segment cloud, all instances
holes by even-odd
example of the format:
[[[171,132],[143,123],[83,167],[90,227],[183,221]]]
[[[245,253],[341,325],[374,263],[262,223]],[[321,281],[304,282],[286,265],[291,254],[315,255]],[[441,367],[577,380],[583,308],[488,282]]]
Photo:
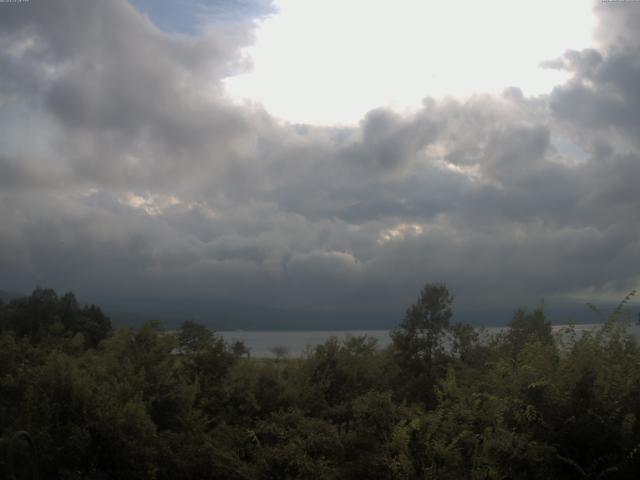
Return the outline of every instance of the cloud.
[[[526,98],[516,86],[499,95],[477,95],[468,99],[426,99],[416,112],[404,115],[380,107],[369,112],[356,127],[297,126],[276,121],[259,105],[233,105],[226,97],[221,79],[246,66],[241,51],[252,39],[251,21],[231,34],[219,28],[191,37],[164,32],[125,1],[33,0],[23,5],[0,5],[0,124],[15,123],[21,139],[0,131],[0,288],[28,290],[38,283],[91,296],[160,296],[174,298],[222,298],[251,303],[311,309],[378,308],[401,312],[425,281],[447,281],[462,305],[473,306],[536,302],[543,297],[566,297],[588,291],[596,295],[625,292],[638,284],[638,272],[631,267],[640,257],[639,195],[640,165],[637,43],[633,28],[588,50],[569,52],[548,66],[570,70],[572,77],[547,95]],[[597,7],[604,26],[621,22],[620,13]],[[559,136],[585,153],[577,160],[553,140]]]
[[[597,42],[594,47],[580,51],[569,51],[561,58],[553,62],[555,67],[564,69],[571,73],[572,77],[567,83],[557,86],[551,93],[550,106],[555,116],[570,126],[578,127],[581,131],[576,133],[591,137],[592,150],[602,144],[606,144],[618,150],[638,147],[638,137],[640,122],[640,91],[637,86],[640,79],[640,65],[637,60],[640,49],[640,10],[630,3],[602,2],[594,7],[599,20],[595,35]]]

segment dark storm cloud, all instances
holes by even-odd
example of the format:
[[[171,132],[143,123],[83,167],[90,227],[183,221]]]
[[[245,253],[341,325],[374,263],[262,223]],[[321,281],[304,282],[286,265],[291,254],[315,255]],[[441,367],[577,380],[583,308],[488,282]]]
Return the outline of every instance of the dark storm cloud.
[[[605,141],[623,146],[632,141],[637,148],[640,129],[640,64],[638,60],[640,52],[640,10],[637,5],[609,2],[596,5],[595,10],[598,15],[599,21],[595,36],[598,41],[597,47],[578,51],[570,51],[548,66],[568,70],[572,75],[571,80],[553,90],[550,100],[550,107],[556,116],[571,125],[576,125],[590,131],[587,135],[598,134],[593,137],[595,144]]]
[[[371,172],[394,172],[407,166],[418,152],[436,138],[437,132],[437,124],[426,118],[420,119],[423,121],[407,121],[398,115],[381,109],[370,111],[360,125],[362,140],[351,147],[346,154],[347,158],[352,157],[353,161],[359,163],[363,170],[363,175],[367,175]]]
[[[29,164],[28,160],[24,158],[17,158],[0,154],[0,187],[4,189],[19,189],[39,186],[43,181],[37,167]]]
[[[633,134],[639,133],[640,117],[640,66],[637,60],[640,49],[626,49],[622,50],[613,50],[603,56],[591,49],[581,52],[569,52],[565,57],[564,67],[573,73],[573,78],[568,84],[554,88],[551,97],[551,107],[556,115],[590,129],[627,130]]]
[[[640,257],[638,114],[640,101],[634,30],[622,21],[621,35],[581,52],[570,52],[547,66],[569,69],[574,76],[547,96],[527,98],[514,86],[501,96],[479,95],[465,101],[427,99],[417,113],[402,115],[381,108],[369,112],[357,127],[340,129],[279,124],[258,106],[234,106],[225,99],[220,79],[246,66],[239,50],[251,40],[251,21],[233,30],[219,28],[196,38],[165,33],[123,0],[104,2],[34,0],[24,4],[0,4],[0,116],[19,123],[20,138],[0,132],[0,288],[27,290],[37,283],[94,295],[216,297],[283,306],[311,308],[381,307],[401,310],[426,280],[449,282],[460,303],[474,305],[538,301],[541,297],[586,292],[623,291],[638,284],[638,273],[631,267]],[[585,153],[583,159],[574,157],[553,140],[560,137]],[[621,20],[602,6],[600,18],[612,25]]]
[[[68,162],[74,165],[77,176],[92,182],[119,184],[124,177],[144,182],[152,171],[155,176],[169,183],[185,163],[202,164],[221,163],[223,159],[236,157],[241,135],[248,129],[243,114],[223,104],[207,101],[207,96],[218,96],[220,92],[219,80],[236,62],[237,50],[249,36],[236,33],[234,38],[211,34],[198,40],[165,36],[125,2],[51,2],[35,1],[23,5],[5,6],[0,24],[9,39],[3,57],[9,66],[2,76],[8,78],[7,87],[29,99],[34,91],[25,90],[16,79],[25,76],[27,81],[38,85],[40,107],[56,119],[62,139],[58,147]],[[219,157],[212,162],[211,155],[215,150]]]

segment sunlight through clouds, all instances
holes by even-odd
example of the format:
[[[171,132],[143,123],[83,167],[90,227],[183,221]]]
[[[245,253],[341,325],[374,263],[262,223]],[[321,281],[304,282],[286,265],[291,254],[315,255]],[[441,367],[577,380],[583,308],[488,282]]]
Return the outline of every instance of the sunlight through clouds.
[[[229,95],[238,102],[249,100],[261,102],[273,115],[292,122],[318,124],[355,124],[371,107],[388,106],[401,111],[416,110],[425,96],[439,97],[450,95],[464,97],[477,93],[501,93],[507,86],[516,85],[527,95],[546,93],[568,76],[564,72],[540,68],[540,62],[561,56],[567,48],[579,49],[590,45],[594,19],[590,4],[582,0],[519,2],[500,0],[450,2],[409,0],[394,1],[282,0],[277,4],[279,13],[263,21],[256,32],[256,43],[244,50],[254,67],[251,73],[227,78],[225,84]]]
[[[627,292],[638,285],[639,231],[640,129],[638,5],[615,6],[580,0],[520,2],[497,0],[479,2],[283,0],[275,5],[259,0],[189,0],[189,5],[218,5],[225,13],[205,26],[191,13],[186,34],[170,12],[182,3],[141,1],[34,0],[20,5],[0,6],[0,202],[0,280],[8,290],[27,291],[37,283],[86,295],[217,298],[282,308],[401,308],[427,279],[448,283],[460,305],[520,303],[579,292]]]

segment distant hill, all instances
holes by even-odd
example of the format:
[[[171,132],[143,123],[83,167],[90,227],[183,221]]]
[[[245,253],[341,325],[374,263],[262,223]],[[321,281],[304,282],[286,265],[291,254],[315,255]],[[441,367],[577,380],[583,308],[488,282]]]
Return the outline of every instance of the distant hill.
[[[293,310],[212,300],[120,299],[114,300],[92,301],[102,307],[116,325],[139,325],[149,320],[157,320],[168,328],[175,328],[188,318],[205,324],[216,330],[360,330],[383,330],[395,328],[403,320],[405,309],[399,308],[395,311],[329,311]],[[464,322],[479,326],[503,326],[507,324],[518,306],[491,308],[458,308],[454,305],[453,322]],[[555,324],[565,324],[571,321],[575,323],[599,323],[600,319],[582,303],[559,305],[549,305],[545,307],[546,316]],[[603,305],[600,310],[605,317],[611,313],[615,305]],[[638,306],[630,306],[628,310],[634,322],[638,315]]]
[[[199,321],[218,331],[241,330],[268,330],[272,331],[295,330],[303,331],[320,330],[385,330],[395,328],[403,320],[405,308],[382,311],[367,310],[355,311],[299,310],[253,305],[211,299],[188,299],[140,298],[89,298],[79,295],[78,299],[82,304],[93,303],[101,307],[111,319],[114,326],[138,326],[149,321],[157,321],[167,328],[175,328],[188,319]],[[517,306],[486,308],[464,308],[454,304],[453,322],[465,322],[473,325],[490,327],[507,325]],[[599,323],[600,319],[582,303],[565,304],[545,306],[546,316],[555,324],[565,324],[571,321],[578,323]],[[6,302],[27,295],[20,293],[0,290],[0,299]],[[629,305],[628,313],[634,323],[638,318],[639,305]],[[608,316],[617,305],[600,305],[603,316]]]
[[[361,312],[292,310],[219,301],[194,300],[138,299],[118,300],[95,302],[102,306],[115,325],[138,325],[148,320],[157,320],[169,328],[177,327],[186,319],[196,320],[207,325],[216,330],[326,330],[387,329],[395,327],[401,319],[402,315],[388,312]]]
[[[26,295],[20,293],[8,291],[0,290],[0,300],[5,301],[3,302],[8,302],[14,299],[15,299],[27,296]]]

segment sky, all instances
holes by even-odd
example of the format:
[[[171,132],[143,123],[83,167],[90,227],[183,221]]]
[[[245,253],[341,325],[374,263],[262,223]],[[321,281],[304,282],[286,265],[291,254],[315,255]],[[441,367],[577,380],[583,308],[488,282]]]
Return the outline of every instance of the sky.
[[[0,290],[28,292],[38,284],[76,293],[82,298],[214,299],[282,308],[324,311],[404,311],[426,282],[446,282],[461,308],[530,305],[548,302],[619,300],[640,282],[640,2],[407,1],[261,0],[108,0],[32,0],[0,5]]]

